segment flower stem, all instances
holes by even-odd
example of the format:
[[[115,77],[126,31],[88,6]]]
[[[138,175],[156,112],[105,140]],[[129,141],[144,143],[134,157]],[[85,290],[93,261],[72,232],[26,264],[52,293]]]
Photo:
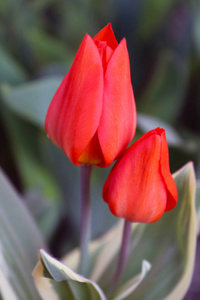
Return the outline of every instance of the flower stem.
[[[117,266],[113,279],[111,286],[110,295],[116,287],[119,282],[120,279],[123,274],[123,272],[124,270],[128,259],[130,247],[130,243],[132,228],[132,224],[130,221],[126,220],[124,220],[124,224],[123,233],[120,251],[119,254]]]
[[[81,219],[80,240],[80,247],[81,251],[80,262],[80,273],[85,276],[87,275],[88,263],[88,245],[90,240],[91,222],[91,213],[90,192],[90,186],[91,176],[92,166],[87,165],[83,165],[82,167],[81,165]]]

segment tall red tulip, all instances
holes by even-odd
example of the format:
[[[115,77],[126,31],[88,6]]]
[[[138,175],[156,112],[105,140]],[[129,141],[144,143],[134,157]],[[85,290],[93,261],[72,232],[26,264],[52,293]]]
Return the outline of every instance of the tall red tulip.
[[[111,211],[115,216],[124,218],[132,222],[136,222],[149,223],[154,222],[161,218],[164,212],[173,209],[177,201],[177,191],[176,186],[169,169],[169,159],[168,148],[164,129],[157,128],[148,132],[129,147],[121,156],[114,166],[105,183],[103,190],[103,198],[108,204]]]
[[[63,150],[75,165],[88,164],[105,167],[111,164],[127,146],[134,136],[136,125],[136,113],[135,104],[131,82],[129,59],[125,37],[118,45],[110,23],[93,38],[86,34],[79,48],[69,72],[65,77],[53,98],[48,109],[45,122],[45,129],[50,139]]]

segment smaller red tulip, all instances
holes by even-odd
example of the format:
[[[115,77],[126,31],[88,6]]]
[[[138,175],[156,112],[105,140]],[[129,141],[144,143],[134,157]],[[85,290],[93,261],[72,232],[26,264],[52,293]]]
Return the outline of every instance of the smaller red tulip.
[[[177,202],[177,189],[173,178],[170,172],[168,148],[164,129],[157,128],[148,132],[129,147],[122,155],[116,163],[110,173],[104,185],[103,192],[103,198],[108,204],[111,211],[115,216],[124,218],[132,222],[150,223],[156,221],[162,217],[163,213],[174,208]]]

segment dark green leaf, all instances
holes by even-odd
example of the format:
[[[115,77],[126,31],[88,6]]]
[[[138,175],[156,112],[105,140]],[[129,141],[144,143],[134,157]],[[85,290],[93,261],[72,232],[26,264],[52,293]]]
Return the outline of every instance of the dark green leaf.
[[[187,74],[185,64],[172,54],[173,53],[168,52],[161,55],[159,59],[157,67],[148,86],[143,95],[138,105],[138,109],[143,113],[149,114],[157,117],[169,123],[173,122],[178,115],[184,100],[183,96],[185,91],[186,79]]]
[[[25,71],[23,69],[11,55],[0,45],[0,84],[3,83],[18,84],[24,82],[27,78]]]

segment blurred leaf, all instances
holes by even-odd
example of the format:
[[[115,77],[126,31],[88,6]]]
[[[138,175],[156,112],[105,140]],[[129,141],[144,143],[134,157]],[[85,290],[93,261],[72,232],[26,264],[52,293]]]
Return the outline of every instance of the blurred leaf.
[[[195,187],[195,181],[192,163],[190,163],[174,174],[178,191],[179,199],[176,208],[166,214],[158,221],[152,224],[133,224],[131,247],[130,256],[128,261],[126,270],[122,279],[121,285],[125,284],[138,273],[141,264],[144,259],[150,262],[152,266],[150,271],[131,296],[126,298],[126,300],[138,299],[139,300],[151,300],[160,299],[181,300],[186,292],[191,280],[193,269],[195,255],[196,241],[196,216],[194,199]],[[122,221],[103,237],[91,243],[90,248],[90,278],[98,283],[106,293],[109,289],[116,265],[122,233]],[[64,262],[76,271],[78,265],[78,250],[75,250],[64,258]]]
[[[0,171],[0,271],[1,282],[0,289],[3,299],[4,300],[8,300],[15,299],[20,300],[35,299],[40,299],[33,283],[31,272],[37,261],[37,256],[38,250],[42,247],[46,247],[42,238],[30,214],[24,205],[22,200],[13,188],[4,174]]]
[[[179,146],[183,146],[183,143],[185,146],[185,143],[176,131],[168,124],[158,118],[157,118],[147,115],[139,113],[137,115],[137,125],[141,131],[142,129],[143,133],[145,133],[152,129],[153,129],[157,127],[161,127],[165,129],[167,141],[169,145]]]
[[[105,234],[101,237],[96,240],[92,241],[89,246],[90,257],[88,269],[89,269],[89,276],[93,281],[98,282],[107,268],[107,266],[111,264],[114,258],[116,258],[118,252],[120,247],[122,233],[123,231],[123,223],[124,222],[120,221]],[[80,250],[78,249],[73,250],[65,256],[61,261],[72,269],[78,272],[80,254]],[[133,232],[135,229],[136,225],[133,226]],[[113,269],[112,271],[109,273],[112,273]]]
[[[23,69],[13,57],[8,52],[8,50],[5,50],[0,44],[0,71],[1,69],[0,76],[0,84],[2,83],[9,82],[7,83],[18,84],[24,82],[27,78],[27,76],[24,70]]]
[[[56,224],[58,216],[57,212],[60,204],[60,191],[54,176],[48,169],[41,157],[40,152],[40,143],[47,140],[45,136],[41,136],[39,131],[34,127],[24,122],[11,113],[11,111],[3,104],[1,112],[6,125],[7,133],[10,139],[10,145],[16,165],[18,168],[18,172],[25,191],[25,197],[26,203],[45,237],[49,238]]]
[[[1,257],[1,251],[0,254],[0,267],[1,265],[0,273],[0,279],[1,285],[5,288],[1,289],[0,287],[0,291],[2,294],[2,298],[0,293],[0,298],[1,300],[5,299],[20,300],[13,289],[12,285],[10,283],[8,278],[6,278],[6,275],[4,275],[5,270],[7,269],[6,262],[5,262],[3,257]]]
[[[194,44],[196,47],[197,53],[200,60],[200,2],[199,4],[197,0],[194,7],[195,8],[194,15],[193,32]]]
[[[22,5],[22,0],[8,0],[6,1],[1,1],[0,4],[0,12],[1,16],[5,16],[6,15],[8,19],[9,13],[11,17],[13,15],[12,12],[16,12]]]
[[[161,127],[165,129],[167,141],[169,146],[170,166],[170,170],[173,172],[178,169],[189,161],[192,160],[195,164],[198,160],[198,143],[197,138],[192,137],[192,135],[182,138],[172,126],[160,119],[156,117],[150,116],[145,114],[137,113],[137,127],[139,130],[135,139],[140,137],[140,136],[148,131],[157,127]]]
[[[180,61],[171,52],[165,53],[160,56],[156,70],[152,77],[148,87],[145,91],[137,106],[140,112],[152,115],[157,117],[169,123],[173,122],[178,116],[183,103],[184,97],[186,78],[186,69],[184,64]]]
[[[169,149],[170,167],[171,172],[173,172],[176,170],[181,168],[181,166],[185,164],[189,161],[193,161],[195,165],[195,162],[196,164],[198,158],[197,155],[197,146],[195,140],[194,142],[190,140],[185,140],[185,146],[184,143],[182,147],[170,146]]]
[[[142,0],[141,3],[142,7],[141,9],[140,22],[139,33],[140,37],[145,38],[150,37],[148,36],[155,32],[154,31],[158,30],[164,21],[164,20],[169,12],[170,8],[174,5],[174,1],[172,0],[162,0],[164,1],[156,0],[153,1],[149,0]]]
[[[37,0],[33,1],[35,2],[31,2],[31,6],[32,10],[36,12],[37,14],[42,12],[42,10],[43,10],[53,3],[54,3],[54,0],[42,0],[44,1]]]
[[[63,201],[62,202],[61,211],[62,215],[66,215],[70,223],[70,234],[69,238],[73,241],[73,248],[77,245],[79,239],[80,229],[80,168],[73,165],[66,155],[64,154],[62,150],[55,146],[50,140],[46,139],[48,143],[43,143],[41,149],[44,159],[46,159],[46,163],[52,168],[52,172],[55,176],[61,188]],[[92,238],[96,238],[96,237],[101,235],[107,231],[117,220],[110,212],[102,199],[101,193],[104,182],[108,175],[110,168],[103,169],[99,168],[94,168],[92,172],[91,196],[92,214],[92,223],[91,230]],[[69,244],[69,240],[66,240],[65,242],[68,249]],[[63,251],[62,255],[67,252]]]
[[[52,77],[30,82],[17,87],[13,87],[6,85],[2,85],[1,92],[3,101],[8,105],[11,110],[20,116],[31,122],[36,125],[44,129],[44,122],[47,110],[51,100],[55,93],[58,87],[61,82],[62,78],[58,77]]]
[[[197,219],[197,234],[199,234],[200,232],[200,180],[197,181],[196,196],[196,203]]]
[[[35,187],[35,188],[24,193],[24,200],[27,207],[36,221],[38,226],[46,240],[50,240],[55,229],[59,221],[60,198],[53,198],[53,197],[55,193],[54,187],[55,189],[55,185],[53,182],[52,187],[50,186],[51,182],[48,177],[48,180],[45,181],[46,188],[51,187],[53,192],[51,196],[52,197],[46,198],[45,199],[44,192],[46,192],[39,187]]]
[[[197,181],[196,196],[196,209],[198,213],[200,210],[200,180]]]
[[[29,28],[24,34],[30,48],[38,62],[42,63],[46,63],[52,61],[56,62],[58,61],[62,61],[68,68],[70,67],[73,60],[74,56],[72,53],[62,41],[58,39],[51,37],[48,33],[41,30],[33,27],[34,28]]]
[[[195,171],[197,180],[198,179],[200,179],[200,137],[199,133],[192,130],[187,127],[179,127],[179,131],[187,146],[185,148],[185,144],[182,148],[182,153],[183,153],[190,149],[190,157],[186,160],[189,161],[193,161],[195,166]],[[178,155],[177,155],[173,158],[180,162],[182,159],[182,157]]]
[[[35,283],[41,296],[43,300],[56,299],[75,299],[79,300],[84,299],[91,300],[104,300],[106,299],[103,293],[97,284],[86,278],[76,273],[66,266],[55,259],[49,255],[42,249],[40,252],[40,260],[33,273],[35,279]]]

